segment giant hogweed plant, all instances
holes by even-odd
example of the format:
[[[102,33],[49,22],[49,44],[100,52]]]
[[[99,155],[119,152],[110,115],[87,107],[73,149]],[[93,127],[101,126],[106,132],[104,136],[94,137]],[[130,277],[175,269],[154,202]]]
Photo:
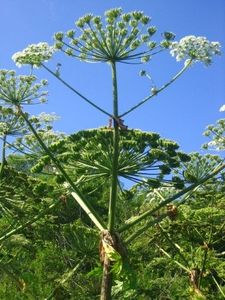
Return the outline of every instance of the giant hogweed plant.
[[[128,129],[123,123],[122,117],[131,113],[157,95],[170,85],[195,63],[200,62],[206,65],[211,64],[214,55],[220,54],[220,46],[218,42],[210,42],[205,37],[187,36],[178,41],[174,41],[175,35],[169,31],[162,34],[163,38],[159,43],[152,39],[157,31],[156,27],[150,25],[151,19],[142,12],[138,11],[123,14],[122,9],[118,8],[106,11],[104,18],[90,14],[81,17],[76,23],[76,30],[70,30],[65,33],[59,32],[54,35],[55,43],[52,47],[46,43],[32,44],[22,51],[14,54],[13,59],[17,66],[30,65],[33,73],[35,68],[43,68],[55,77],[84,101],[110,118],[112,123],[110,128],[102,130],[97,130],[97,134],[102,135],[100,141],[105,142],[100,145],[91,132],[86,143],[86,132],[83,138],[84,148],[78,156],[73,153],[73,147],[68,150],[69,154],[62,158],[58,155],[54,155],[54,147],[48,146],[42,136],[34,126],[29,116],[24,110],[24,106],[33,104],[41,99],[43,94],[40,90],[45,81],[38,84],[34,83],[36,79],[33,75],[22,77],[8,71],[1,71],[0,84],[0,101],[6,107],[14,110],[16,114],[29,129],[33,136],[65,182],[69,192],[88,215],[101,233],[101,260],[103,264],[103,269],[101,293],[101,300],[111,299],[111,293],[115,268],[118,274],[121,270],[122,262],[127,256],[120,234],[125,235],[135,225],[136,237],[149,227],[159,222],[168,215],[158,216],[157,220],[152,220],[144,227],[137,228],[138,225],[143,226],[143,221],[147,220],[163,207],[175,200],[190,192],[203,183],[220,172],[225,166],[221,163],[209,174],[196,182],[185,187],[179,177],[173,180],[181,190],[168,197],[152,208],[141,213],[122,225],[118,223],[118,197],[121,186],[119,178],[123,177],[132,180],[137,183],[149,184],[149,189],[160,185],[165,175],[170,173],[172,168],[178,167],[181,162],[187,160],[187,156],[177,152],[177,145],[170,141],[163,141],[158,135],[138,132]],[[184,59],[184,65],[180,71],[161,87],[154,86],[151,76],[143,69],[140,74],[149,77],[152,85],[149,94],[132,107],[128,107],[125,112],[119,112],[119,100],[117,76],[117,63],[129,64],[138,63],[147,65],[159,52],[167,51],[179,61]],[[85,62],[107,63],[111,69],[112,79],[112,111],[107,111],[85,96],[62,78],[59,71],[53,71],[46,64],[57,51],[61,51],[74,60],[78,59]],[[82,190],[82,182],[99,177],[107,179],[109,190],[108,212],[107,217],[103,219],[97,212]],[[90,149],[93,145],[97,148],[98,156]],[[77,174],[82,174],[80,180],[77,180]],[[11,234],[2,237],[3,240]],[[73,164],[74,170],[70,171]],[[151,171],[157,170],[157,174]],[[131,241],[128,236],[127,240]]]

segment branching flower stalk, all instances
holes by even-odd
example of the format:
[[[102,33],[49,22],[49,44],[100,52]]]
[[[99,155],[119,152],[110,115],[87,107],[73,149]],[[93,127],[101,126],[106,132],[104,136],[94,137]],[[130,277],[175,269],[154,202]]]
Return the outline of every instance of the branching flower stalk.
[[[6,160],[5,153],[6,147],[11,151],[18,152],[30,157],[36,158],[38,153],[34,154],[28,145],[29,143],[28,139],[31,139],[30,131],[26,123],[23,118],[18,115],[18,111],[13,108],[0,106],[0,138],[3,143],[2,151],[3,149],[3,155],[2,159],[3,165],[6,164]],[[30,121],[33,125],[36,130],[41,131],[49,131],[53,127],[49,124],[58,118],[54,115],[42,113],[38,116],[34,116],[30,117]],[[14,138],[9,143],[9,137]],[[24,144],[25,139],[28,143]]]
[[[130,109],[123,113],[119,116],[121,118],[127,115],[141,106],[154,97],[164,90],[174,82],[190,67],[192,63],[192,60],[189,60],[179,72],[168,82],[161,87],[159,88],[152,88],[151,93],[152,94],[146,97],[134,106],[130,108]]]
[[[65,34],[62,32],[55,33],[54,37],[56,41],[54,48],[46,43],[40,43],[36,45],[32,44],[22,51],[14,54],[12,58],[18,66],[28,64],[36,68],[43,67],[77,95],[103,113],[111,117],[113,116],[85,97],[66,82],[58,75],[42,63],[49,60],[56,50],[60,50],[71,57],[78,58],[83,61],[90,62],[110,62],[137,63],[145,63],[149,61],[152,55],[169,48],[175,36],[173,33],[167,32],[163,34],[164,39],[158,44],[151,40],[157,30],[155,26],[147,27],[151,20],[140,11],[136,11],[122,15],[122,9],[119,8],[110,10],[105,13],[106,18],[104,24],[99,16],[94,16],[91,14],[86,15],[78,20],[75,24],[81,33],[79,37],[75,37],[76,31],[70,30]]]
[[[43,81],[39,84],[33,84],[36,79],[34,76],[20,76],[16,77],[14,71],[10,70],[0,70],[0,103],[6,103],[6,107],[0,105],[0,137],[2,140],[2,161],[0,171],[0,179],[3,175],[4,168],[6,164],[6,148],[8,144],[7,138],[10,136],[19,136],[25,134],[27,131],[27,127],[25,122],[17,115],[17,111],[11,107],[12,105],[11,100],[12,97],[16,101],[20,99],[24,99],[22,101],[24,105],[30,103],[32,100],[32,94],[35,98],[39,89],[47,84],[47,82]],[[39,95],[39,101],[45,101],[44,97],[47,93],[42,91]],[[32,89],[32,93],[30,93],[30,89]]]

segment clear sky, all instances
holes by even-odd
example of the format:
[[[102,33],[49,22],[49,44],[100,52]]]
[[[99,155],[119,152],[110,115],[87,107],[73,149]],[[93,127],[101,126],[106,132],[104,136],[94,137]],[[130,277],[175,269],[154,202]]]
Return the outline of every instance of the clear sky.
[[[0,0],[0,34],[1,38],[0,55],[0,69],[16,69],[19,74],[27,74],[28,68],[16,68],[11,58],[14,53],[23,49],[30,44],[44,41],[52,44],[54,32],[72,29],[76,20],[81,16],[90,12],[99,15],[103,15],[104,11],[116,7],[122,7],[125,13],[134,10],[141,10],[152,18],[152,22],[158,29],[155,39],[161,40],[161,32],[168,31],[174,32],[178,40],[186,35],[196,35],[205,36],[211,41],[219,41],[222,45],[222,49],[224,53],[225,37],[225,17],[224,0],[120,0],[94,0],[90,1],[84,0]],[[202,143],[208,140],[202,136],[205,126],[225,116],[218,110],[225,102],[225,54],[214,59],[214,63],[208,68],[201,64],[196,64],[175,83],[152,100],[125,118],[125,123],[131,128],[139,128],[143,130],[159,132],[163,137],[172,139],[178,142],[184,151],[199,151]],[[74,132],[82,129],[98,127],[108,123],[107,116],[101,114],[90,107],[43,70],[36,73],[41,79],[45,78],[49,80],[49,103],[28,109],[33,113],[54,112],[62,117],[55,125],[55,129],[68,133]],[[156,85],[160,86],[172,77],[181,68],[183,63],[179,63],[167,53],[157,55],[150,63],[143,66],[120,65],[118,69],[120,109],[120,114],[149,94],[150,83],[146,78],[138,76],[139,70],[144,69],[151,73]],[[111,110],[111,72],[109,66],[105,64],[90,64],[78,61],[62,55],[58,55],[47,65],[55,69],[57,62],[62,63],[61,76],[82,93],[107,110]]]

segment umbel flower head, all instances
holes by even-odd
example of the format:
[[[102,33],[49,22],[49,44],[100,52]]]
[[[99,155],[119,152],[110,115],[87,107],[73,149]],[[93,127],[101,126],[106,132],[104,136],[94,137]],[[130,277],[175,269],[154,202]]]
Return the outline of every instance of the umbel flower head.
[[[27,64],[34,66],[32,67],[38,68],[40,67],[42,63],[48,61],[52,56],[55,51],[55,47],[50,46],[45,42],[41,42],[43,43],[33,44],[30,45],[22,51],[20,52],[15,53],[12,57],[13,60],[19,68],[20,66]]]
[[[21,116],[18,116],[17,112],[14,108],[8,107],[0,106],[0,137],[7,135],[13,136],[17,136],[25,134],[28,130],[27,126],[24,120]]]
[[[212,61],[212,56],[221,54],[220,47],[221,47],[219,42],[212,42],[208,41],[205,37],[197,37],[193,35],[190,36],[187,36],[183,38],[178,42],[172,42],[170,47],[171,51],[170,52],[172,56],[175,56],[177,61],[186,60],[198,61],[202,62],[206,65],[209,65]]]
[[[203,145],[203,148],[206,149],[210,149],[218,151],[225,150],[225,119],[219,119],[216,123],[215,125],[208,125],[206,129],[207,129],[204,133],[204,135],[212,139],[211,140],[211,141]]]
[[[56,41],[55,45],[56,49],[60,49],[68,55],[83,60],[91,62],[124,62],[139,59],[143,62],[147,62],[158,47],[158,51],[169,47],[170,41],[174,38],[173,34],[168,32],[164,34],[164,41],[159,45],[151,39],[157,30],[155,26],[149,26],[151,19],[142,12],[140,11],[134,11],[129,13],[123,14],[121,8],[115,8],[105,12],[105,17],[104,21],[100,16],[96,16],[89,14],[82,17],[75,23],[80,33],[76,38],[76,30],[70,30],[66,33],[61,32],[55,33],[54,37]]]
[[[11,70],[0,70],[0,104],[2,103],[11,106],[13,105],[18,106],[28,104],[34,104],[46,102],[46,98],[47,92],[42,90],[43,87],[47,85],[47,81],[43,80],[36,84],[36,78],[33,74],[29,76],[21,75],[16,76],[15,71]]]

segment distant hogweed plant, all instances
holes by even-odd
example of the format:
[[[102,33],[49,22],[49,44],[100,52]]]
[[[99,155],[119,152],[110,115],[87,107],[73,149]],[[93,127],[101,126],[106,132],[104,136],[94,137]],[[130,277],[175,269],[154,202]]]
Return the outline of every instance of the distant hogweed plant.
[[[216,151],[224,151],[225,149],[225,119],[220,119],[214,124],[208,125],[205,132],[204,131],[204,136],[205,136],[211,139],[211,141],[202,145],[203,149],[208,149]],[[222,105],[219,110],[220,112],[224,112],[225,110],[225,105]]]
[[[204,133],[205,136],[211,138],[211,141],[203,145],[204,150],[205,149],[209,149],[219,151],[224,151],[225,149],[225,119],[219,119],[216,123],[215,125],[208,125],[205,132]]]

